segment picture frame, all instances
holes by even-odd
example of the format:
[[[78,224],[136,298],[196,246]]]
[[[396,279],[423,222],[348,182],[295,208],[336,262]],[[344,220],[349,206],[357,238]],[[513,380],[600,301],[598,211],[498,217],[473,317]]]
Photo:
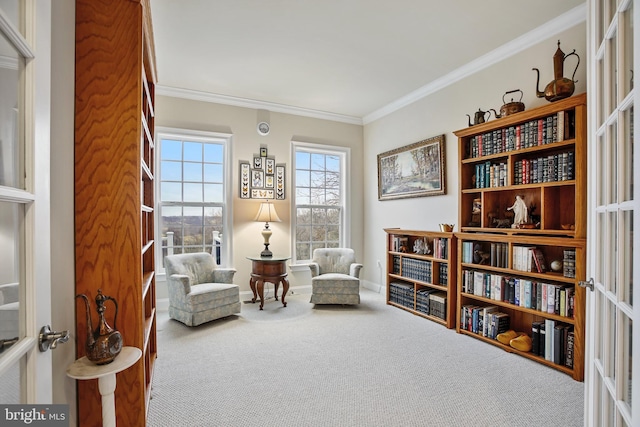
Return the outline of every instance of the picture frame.
[[[267,157],[267,147],[261,147],[260,150],[260,157]]]
[[[252,198],[259,199],[274,199],[274,190],[272,189],[253,189],[251,190],[252,194]]]
[[[378,154],[377,158],[378,164],[378,200],[385,200],[441,195],[446,194],[445,134],[433,137],[399,148]]]
[[[274,182],[274,176],[272,175],[266,175],[265,178],[264,187],[267,188],[273,188],[275,187]]]
[[[254,156],[253,161],[253,168],[256,169],[263,169],[263,157],[258,156]]]
[[[263,188],[264,186],[264,172],[263,170],[259,170],[253,169],[251,175],[251,185],[252,189],[255,188]]]
[[[247,199],[251,198],[250,186],[251,180],[251,167],[250,163],[246,162],[240,162],[239,172],[240,174],[239,180],[239,184],[240,198],[243,199]]]
[[[275,198],[278,200],[285,200],[286,196],[285,189],[285,164],[278,164],[275,168],[276,173],[275,176]]]
[[[265,173],[269,175],[273,175],[275,170],[275,159],[271,158],[266,158],[265,165]]]

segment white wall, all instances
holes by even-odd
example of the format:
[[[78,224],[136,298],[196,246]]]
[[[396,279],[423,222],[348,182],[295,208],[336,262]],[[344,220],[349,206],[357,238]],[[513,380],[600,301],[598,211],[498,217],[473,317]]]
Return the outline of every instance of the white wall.
[[[273,201],[282,223],[269,223],[273,233],[269,247],[275,254],[292,254],[290,229],[292,192],[291,182],[291,140],[347,147],[351,148],[351,234],[351,244],[359,258],[363,253],[363,203],[363,146],[362,126],[272,112],[268,113],[271,129],[267,137],[257,134],[258,110],[164,96],[156,96],[156,126],[225,133],[232,134],[232,150],[233,238],[233,266],[238,270],[233,281],[241,287],[241,292],[249,292],[249,283],[251,263],[246,257],[256,255],[264,248],[261,234],[264,224],[252,221],[258,211],[259,200],[238,198],[239,160],[251,161],[254,155],[258,155],[261,145],[267,146],[269,156],[274,156],[277,163],[286,163],[286,199]],[[291,287],[311,285],[309,271],[299,272],[289,272]],[[166,296],[165,284],[158,280],[158,299]]]
[[[561,40],[561,48],[566,55],[575,49],[581,60],[576,75],[576,94],[586,92],[586,25],[581,24],[545,40],[534,46],[470,76],[374,122],[365,125],[364,130],[364,182],[369,183],[365,188],[365,234],[363,279],[384,284],[386,235],[383,229],[394,227],[419,230],[438,230],[438,223],[456,223],[455,231],[459,231],[458,216],[458,140],[452,132],[469,126],[466,114],[473,115],[479,108],[484,111],[492,108],[498,111],[503,104],[502,96],[505,92],[520,88],[524,93],[523,100],[526,110],[549,103],[545,99],[536,97],[536,75],[532,67],[540,69],[540,91],[554,78],[552,58],[557,48],[557,40]],[[447,195],[440,196],[379,201],[377,195],[377,154],[441,134],[445,134],[446,148],[446,179]],[[571,78],[576,62],[574,56],[566,60],[564,76]],[[382,269],[377,267],[377,260],[381,261]]]

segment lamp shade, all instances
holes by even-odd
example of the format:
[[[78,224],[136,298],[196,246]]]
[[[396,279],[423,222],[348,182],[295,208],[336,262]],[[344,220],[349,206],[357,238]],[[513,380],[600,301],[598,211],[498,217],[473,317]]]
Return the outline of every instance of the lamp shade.
[[[278,215],[273,204],[269,202],[262,202],[260,206],[259,210],[254,220],[258,222],[282,222]]]

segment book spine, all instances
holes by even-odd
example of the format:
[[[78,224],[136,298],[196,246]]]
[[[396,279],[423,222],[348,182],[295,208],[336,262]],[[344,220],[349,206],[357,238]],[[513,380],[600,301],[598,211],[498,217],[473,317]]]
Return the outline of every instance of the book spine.
[[[532,353],[536,355],[539,355],[540,338],[540,323],[538,322],[533,322],[532,325]]]

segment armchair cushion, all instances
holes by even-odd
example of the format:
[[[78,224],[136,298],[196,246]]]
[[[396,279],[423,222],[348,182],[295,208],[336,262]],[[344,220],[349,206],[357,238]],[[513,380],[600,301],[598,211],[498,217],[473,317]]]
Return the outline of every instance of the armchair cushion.
[[[165,265],[167,273],[167,282],[169,293],[169,316],[190,326],[195,326],[199,324],[240,312],[239,287],[232,283],[236,270],[231,268],[221,268],[217,267],[211,255],[207,253],[194,253],[190,254],[169,255],[165,259]]]

